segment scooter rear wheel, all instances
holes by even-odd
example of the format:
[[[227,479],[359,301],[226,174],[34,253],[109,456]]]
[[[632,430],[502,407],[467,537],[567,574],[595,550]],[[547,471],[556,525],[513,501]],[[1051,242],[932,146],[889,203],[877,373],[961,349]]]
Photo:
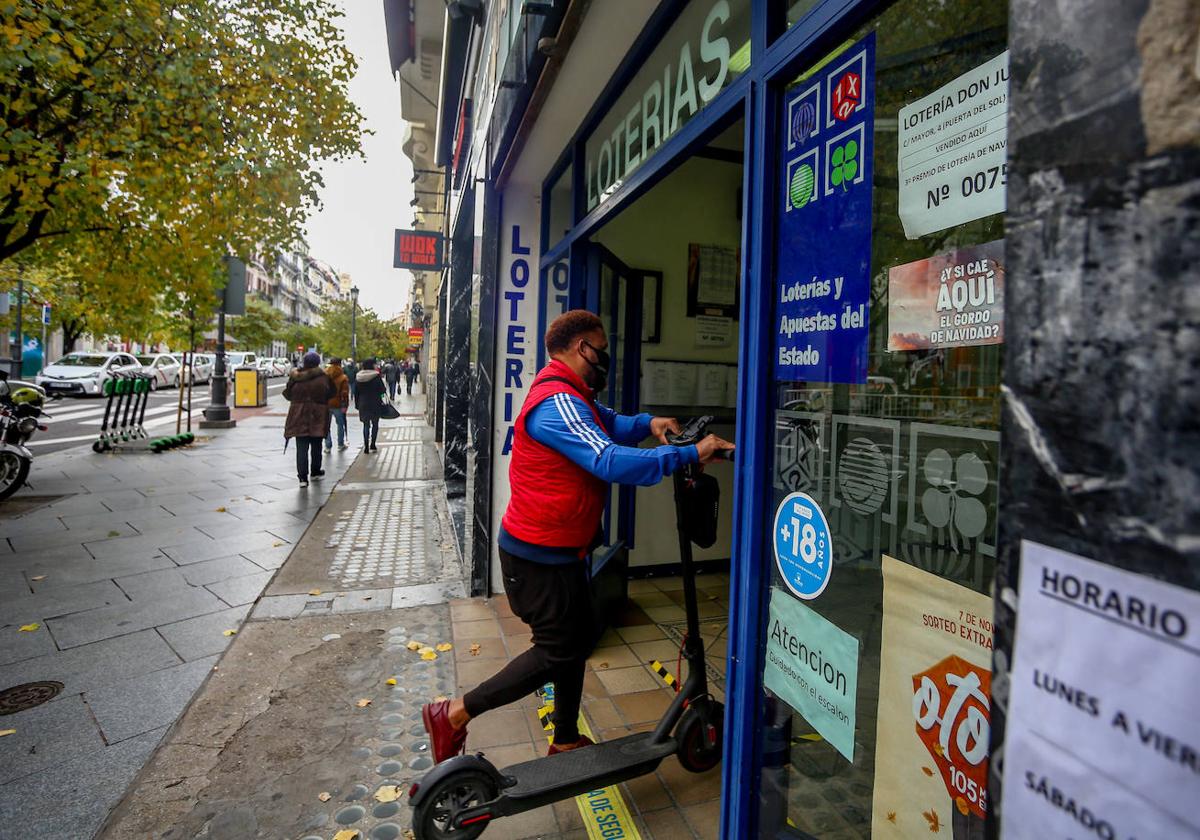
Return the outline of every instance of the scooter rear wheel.
[[[723,743],[723,704],[709,698],[697,698],[686,710],[679,725],[677,758],[683,768],[693,773],[703,773],[717,766],[721,762]],[[710,725],[713,731],[711,745],[709,730]]]
[[[422,797],[420,804],[414,809],[412,823],[417,840],[474,840],[487,828],[488,821],[462,828],[453,828],[452,819],[463,810],[494,799],[497,792],[493,779],[482,772],[468,771],[442,779]]]

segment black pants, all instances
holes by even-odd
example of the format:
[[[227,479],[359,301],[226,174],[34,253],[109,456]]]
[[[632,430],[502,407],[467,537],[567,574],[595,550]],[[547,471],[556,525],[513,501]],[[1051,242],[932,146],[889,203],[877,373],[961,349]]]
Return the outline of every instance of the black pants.
[[[322,466],[322,449],[323,437],[305,436],[299,436],[295,438],[296,448],[296,462],[298,478],[302,481],[307,480],[310,474],[310,452],[311,454],[311,473],[321,472]]]
[[[595,636],[590,590],[583,562],[558,565],[539,564],[514,556],[501,549],[500,556],[507,598],[514,614],[531,627],[533,646],[512,660],[500,671],[468,693],[463,698],[467,713],[473,717],[527,696],[547,682],[554,682],[554,741],[560,744],[575,743],[580,737],[577,725],[586,660],[594,648]]]
[[[363,429],[364,449],[371,449],[375,447],[379,431],[379,417],[374,416],[370,417],[362,417]]]
[[[414,381],[417,375],[412,375],[410,376],[406,376],[406,382],[407,394],[411,395]]]

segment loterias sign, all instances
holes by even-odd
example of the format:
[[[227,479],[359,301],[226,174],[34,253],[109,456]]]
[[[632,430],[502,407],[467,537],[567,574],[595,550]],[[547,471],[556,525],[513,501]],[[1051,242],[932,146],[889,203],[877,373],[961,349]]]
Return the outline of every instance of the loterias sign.
[[[396,229],[395,233],[394,254],[394,268],[423,271],[427,270],[440,271],[442,267],[442,235],[437,232]]]
[[[750,3],[746,0],[691,0],[585,142],[585,175],[588,212],[608,198],[628,177],[687,122],[749,66]]]

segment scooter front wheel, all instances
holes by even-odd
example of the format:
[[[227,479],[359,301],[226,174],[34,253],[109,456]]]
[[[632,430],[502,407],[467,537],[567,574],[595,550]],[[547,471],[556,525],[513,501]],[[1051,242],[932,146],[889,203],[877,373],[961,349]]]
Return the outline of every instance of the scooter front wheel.
[[[414,808],[412,823],[416,840],[474,840],[487,828],[488,821],[461,828],[454,828],[453,819],[465,809],[493,800],[497,793],[495,782],[490,776],[478,771],[465,771],[442,779],[421,798],[421,803]]]

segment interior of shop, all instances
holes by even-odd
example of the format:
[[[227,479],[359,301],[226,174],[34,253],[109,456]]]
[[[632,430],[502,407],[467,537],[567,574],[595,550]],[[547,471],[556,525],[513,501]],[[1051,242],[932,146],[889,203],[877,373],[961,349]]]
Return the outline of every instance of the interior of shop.
[[[696,415],[713,415],[712,433],[734,440],[738,350],[738,303],[743,173],[743,121],[739,118],[591,237],[621,268],[602,266],[601,315],[605,319],[612,276],[626,267],[641,280],[638,381],[632,384],[638,410],[685,420]],[[671,482],[632,490],[633,530],[628,564],[634,577],[671,572],[679,563],[676,531],[671,525],[675,517]],[[727,570],[732,536],[733,468],[720,462],[708,470],[720,482],[720,514],[717,538],[711,548],[695,548],[695,557],[706,569]],[[609,347],[620,347],[625,326],[618,312]],[[612,390],[614,398],[627,383],[619,379]],[[618,366],[625,377],[634,365]]]

